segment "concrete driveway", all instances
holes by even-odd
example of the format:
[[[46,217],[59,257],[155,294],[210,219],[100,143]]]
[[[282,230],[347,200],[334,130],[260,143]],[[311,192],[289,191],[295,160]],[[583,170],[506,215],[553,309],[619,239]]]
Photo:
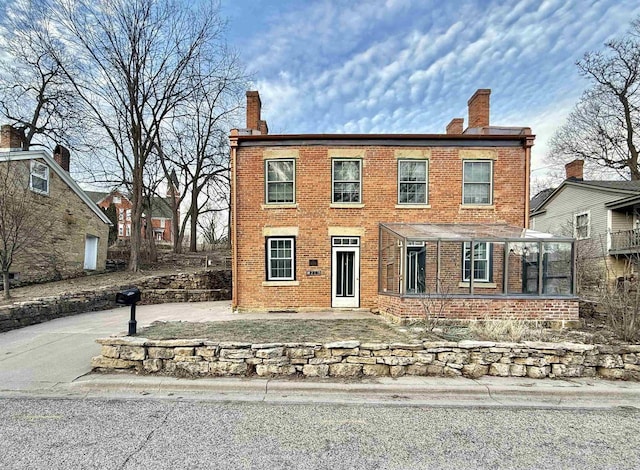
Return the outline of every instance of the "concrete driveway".
[[[130,313],[129,308],[117,308],[110,310],[93,312],[62,318],[12,331],[0,333],[0,391],[25,391],[50,390],[61,384],[67,384],[90,371],[90,358],[100,353],[100,346],[94,341],[98,338],[126,332]],[[217,301],[215,302],[179,303],[138,306],[136,314],[139,328],[158,320],[163,321],[175,320],[190,321],[225,321],[242,319],[279,318],[372,318],[371,314],[366,312],[322,313],[237,314],[231,312],[230,301]]]

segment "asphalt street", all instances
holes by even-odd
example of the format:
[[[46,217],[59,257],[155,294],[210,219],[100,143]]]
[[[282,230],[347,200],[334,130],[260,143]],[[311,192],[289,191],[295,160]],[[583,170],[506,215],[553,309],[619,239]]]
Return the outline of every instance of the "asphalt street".
[[[48,399],[23,397],[0,399],[0,469],[85,469],[201,469],[450,469],[640,469],[639,437],[640,409],[624,407],[606,410],[547,410],[543,412],[534,409],[395,407],[390,406],[293,404],[159,400]]]

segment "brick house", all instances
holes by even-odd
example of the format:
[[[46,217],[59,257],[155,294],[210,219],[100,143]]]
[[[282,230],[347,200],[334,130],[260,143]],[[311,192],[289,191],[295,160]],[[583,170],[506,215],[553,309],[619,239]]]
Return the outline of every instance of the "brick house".
[[[20,133],[9,125],[3,125],[0,134],[0,171],[6,172],[20,190],[21,197],[26,199],[31,210],[37,213],[46,228],[38,246],[26,247],[24,252],[19,252],[11,267],[10,278],[16,283],[43,281],[64,277],[70,277],[85,272],[100,272],[105,268],[110,221],[69,175],[70,156],[68,150],[60,145],[56,147],[53,158],[44,150],[22,151]]]
[[[100,207],[105,209],[113,204],[115,207],[118,221],[117,226],[117,240],[129,240],[131,236],[131,225],[132,203],[127,195],[118,190],[114,190],[108,193],[106,192],[86,191],[90,198]],[[172,224],[173,216],[170,195],[165,198],[159,197],[153,197],[151,202],[152,206],[152,215],[151,219],[154,238],[157,242],[171,243],[173,240],[173,233]],[[144,218],[143,219],[142,237],[145,237]]]
[[[493,127],[489,125],[490,90],[478,90],[468,102],[469,128],[463,129],[463,118],[452,119],[444,134],[395,135],[326,135],[269,135],[266,122],[261,119],[261,102],[257,91],[247,92],[247,128],[231,130],[233,307],[239,310],[293,311],[338,308],[366,309],[399,318],[421,317],[428,310],[434,316],[468,319],[511,317],[564,321],[578,319],[577,300],[574,294],[572,238],[554,237],[528,230],[530,153],[534,138],[529,128]]]

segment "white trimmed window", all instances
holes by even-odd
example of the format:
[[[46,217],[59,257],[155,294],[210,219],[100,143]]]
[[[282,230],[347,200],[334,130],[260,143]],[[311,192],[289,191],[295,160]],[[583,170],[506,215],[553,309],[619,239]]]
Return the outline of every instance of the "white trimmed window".
[[[463,161],[463,204],[480,205],[492,205],[492,165],[493,161],[482,161],[472,160],[470,161]]]
[[[334,159],[332,166],[332,203],[361,203],[361,187],[362,183],[361,160]]]
[[[474,281],[489,282],[490,278],[491,263],[490,254],[491,244],[486,242],[478,242],[474,244]],[[470,242],[464,242],[463,246],[464,256],[463,277],[463,281],[469,281],[471,268],[471,263]]]
[[[121,202],[121,198],[118,196],[113,196],[112,201],[115,204],[120,204]]]
[[[42,163],[35,160],[31,160],[30,185],[30,189],[36,193],[48,195],[49,193],[49,167]]]
[[[582,212],[574,215],[574,237],[579,240],[584,239],[590,238],[590,212]]]
[[[129,221],[131,220],[131,209],[127,209],[126,212],[126,220]]]
[[[280,159],[278,160],[265,160],[266,202],[270,204],[295,203],[295,160],[291,159]]]
[[[124,225],[120,224],[118,224],[118,235],[120,236],[124,236]]]
[[[398,204],[426,204],[428,200],[428,162],[425,160],[398,160]]]
[[[267,281],[295,280],[295,239],[291,237],[289,238],[279,237],[277,238],[267,238]]]
[[[126,226],[126,236],[129,237],[131,236],[131,226],[132,225],[128,224]]]

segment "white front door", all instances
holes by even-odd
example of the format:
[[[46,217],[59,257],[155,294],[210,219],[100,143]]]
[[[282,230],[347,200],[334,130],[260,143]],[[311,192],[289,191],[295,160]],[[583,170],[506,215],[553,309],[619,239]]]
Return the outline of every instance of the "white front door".
[[[97,266],[98,244],[99,238],[91,235],[87,235],[85,242],[85,247],[84,270],[95,270]]]
[[[339,308],[358,308],[360,303],[359,300],[359,261],[360,241],[358,237],[332,237],[332,307]]]

